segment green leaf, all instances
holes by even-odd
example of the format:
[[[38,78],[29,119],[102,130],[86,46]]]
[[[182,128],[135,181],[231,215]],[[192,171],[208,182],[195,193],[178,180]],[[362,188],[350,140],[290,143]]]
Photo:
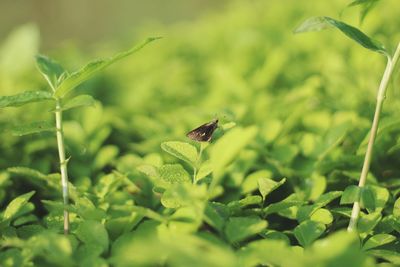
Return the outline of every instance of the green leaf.
[[[319,31],[327,28],[334,27],[338,29],[347,36],[362,46],[370,50],[387,55],[387,52],[383,45],[376,41],[372,39],[358,29],[352,26],[340,21],[334,19],[329,17],[313,17],[303,22],[299,27],[295,29],[295,33],[299,33],[313,31]]]
[[[75,200],[75,212],[82,218],[89,221],[90,220],[101,220],[105,218],[107,216],[104,210],[95,206],[92,201],[89,198],[82,196]]]
[[[351,186],[346,187],[341,197],[340,204],[350,204],[358,201],[360,200],[361,188],[355,185],[351,185]]]
[[[368,188],[372,191],[374,200],[375,202],[375,211],[382,211],[386,204],[389,199],[390,194],[389,193],[388,189],[374,185],[369,185]]]
[[[76,232],[77,237],[84,243],[88,245],[97,247],[101,249],[100,251],[101,253],[107,251],[109,243],[108,234],[103,224],[100,223],[96,221],[89,220],[85,220],[80,223]]]
[[[213,172],[214,176],[213,183],[215,185],[217,184],[219,179],[223,174],[226,167],[231,163],[244,147],[248,145],[254,138],[258,130],[256,126],[252,126],[246,128],[236,127],[231,130],[218,140],[214,145],[210,153],[210,159],[212,163],[214,168]]]
[[[369,266],[366,263],[366,257],[364,252],[360,250],[359,237],[356,232],[349,232],[342,230],[330,233],[328,237],[316,241],[308,251],[304,252],[308,254],[310,262],[317,262],[322,266]],[[312,263],[307,265],[313,265]],[[370,265],[373,266],[374,264]]]
[[[376,5],[380,0],[355,0],[348,5],[348,7],[359,6],[361,5],[360,16],[360,22],[361,24],[364,20],[366,16]]]
[[[394,265],[385,265],[390,267],[393,266],[399,266],[400,264],[400,253],[390,250],[386,250],[374,249],[374,250],[367,251],[369,255],[372,255],[378,258],[383,259],[393,264]]]
[[[66,236],[49,231],[42,231],[34,235],[25,243],[25,247],[27,250],[38,258],[44,259],[44,262],[48,262],[48,265],[53,266],[69,266],[73,265],[71,256],[72,250],[71,243],[67,236]]]
[[[306,205],[299,207],[296,213],[296,219],[300,222],[302,222],[310,219],[310,218],[316,211],[320,209],[320,207],[314,204],[312,205]]]
[[[322,223],[326,225],[331,224],[333,221],[333,217],[330,211],[326,209],[318,209],[311,215],[310,220]]]
[[[255,190],[258,189],[258,180],[262,178],[266,178],[270,179],[273,178],[273,174],[271,171],[267,170],[261,170],[251,173],[245,177],[243,182],[241,186],[242,192],[244,194],[246,194],[250,193]]]
[[[393,214],[396,218],[400,218],[400,197],[395,201],[393,209]]]
[[[261,178],[259,179],[258,180],[258,187],[263,199],[265,199],[265,197],[273,191],[275,190],[286,182],[286,178],[281,179],[279,182],[277,182],[271,179],[265,178]]]
[[[368,233],[371,231],[372,231],[382,218],[382,215],[379,213],[381,212],[374,212],[366,215],[362,213],[358,221],[357,228],[360,233]]]
[[[139,44],[127,51],[119,53],[110,58],[106,59],[96,60],[89,63],[79,70],[72,73],[64,80],[61,83],[56,89],[54,96],[57,98],[61,98],[74,89],[80,84],[107,67],[112,64],[138,51],[149,43],[155,40],[160,39],[160,37],[151,37],[153,38],[148,38]]]
[[[0,266],[9,267],[20,266],[24,266],[24,257],[21,250],[15,248],[11,248],[0,253]]]
[[[262,199],[260,196],[256,195],[250,195],[240,200],[236,200],[229,203],[228,204],[229,209],[233,212],[237,211],[247,206],[253,205],[257,205],[261,204],[263,200]]]
[[[0,108],[11,107],[18,107],[26,104],[48,100],[52,100],[53,99],[51,93],[46,91],[27,91],[22,93],[14,95],[8,96],[1,96],[0,99]]]
[[[322,195],[316,200],[315,200],[314,204],[318,206],[319,207],[323,207],[325,206],[335,199],[341,196],[342,195],[342,191],[331,191]]]
[[[35,215],[31,214],[23,216],[22,216],[18,218],[14,221],[12,225],[17,227],[28,223],[33,223],[38,221],[38,219]]]
[[[6,220],[12,220],[18,214],[20,210],[24,208],[24,207],[28,202],[35,192],[36,191],[31,191],[31,192],[21,195],[11,201],[6,208],[4,212],[3,218]]]
[[[159,177],[159,173],[156,167],[151,165],[145,164],[146,165],[141,165],[137,167],[137,170],[142,173],[148,176],[149,177],[154,179]]]
[[[368,239],[366,243],[364,244],[363,249],[366,250],[384,245],[392,242],[396,240],[397,239],[395,236],[388,234],[377,234]]]
[[[11,129],[12,134],[16,136],[21,136],[30,134],[34,134],[44,132],[52,132],[56,131],[56,129],[54,125],[54,123],[47,121],[36,121],[38,122],[34,122],[26,124],[15,126]]]
[[[233,217],[228,220],[225,230],[225,233],[227,238],[231,243],[238,242],[242,241],[249,237],[258,233],[265,229],[267,226],[267,222],[257,217]]]
[[[170,141],[168,142],[164,142],[161,144],[161,148],[168,153],[179,159],[180,159],[188,163],[192,166],[196,166],[198,159],[198,153],[196,147],[190,144],[185,142],[174,141]]]
[[[310,220],[303,222],[294,229],[293,232],[296,238],[303,247],[306,247],[313,243],[315,240],[323,234],[326,228],[325,225],[319,222],[318,222]]]
[[[253,241],[238,250],[237,252],[239,260],[238,266],[248,267],[253,266],[269,266],[292,267],[297,267],[308,266],[307,259],[303,253],[297,253],[294,248],[289,246],[285,241],[281,240],[272,240],[265,239]]]
[[[363,186],[365,187],[361,187],[360,192],[360,206],[365,208],[370,211],[374,211],[375,209],[375,200],[374,195],[370,188],[367,186]]]
[[[171,208],[176,208],[184,206],[191,206],[191,205],[195,206],[202,205],[205,197],[206,191],[206,185],[200,186],[196,186],[190,183],[175,183],[166,189],[162,196],[161,201],[164,207]]]
[[[287,235],[282,232],[277,231],[273,230],[267,230],[266,232],[262,233],[262,235],[265,239],[270,240],[277,240],[284,241],[284,243],[288,245],[290,244],[290,240],[287,236]]]
[[[196,175],[196,180],[198,181],[204,178],[213,172],[213,167],[210,161],[208,160],[204,162],[203,162],[200,167]]]
[[[300,200],[296,194],[292,194],[285,199],[279,202],[271,204],[264,209],[263,212],[265,216],[269,215],[270,214],[276,213],[288,208],[296,206],[300,206],[305,202],[301,200]]]
[[[315,174],[314,173],[311,177],[306,179],[305,182],[305,191],[307,199],[311,200],[315,200],[322,195],[326,188],[327,182],[325,177],[321,175]]]
[[[104,167],[109,164],[111,164],[113,160],[117,157],[119,153],[119,149],[117,146],[113,145],[107,145],[102,147],[101,147],[99,151],[98,151],[93,163],[93,167],[96,169],[100,169]]]
[[[187,172],[180,164],[164,164],[159,170],[160,177],[166,182],[170,184],[190,183],[191,181],[190,175]]]
[[[21,175],[29,177],[34,177],[41,180],[46,180],[48,176],[34,169],[29,168],[25,167],[9,167],[11,168],[7,168],[7,171],[14,174]]]
[[[379,0],[355,0],[349,4],[347,5],[350,7],[359,5],[363,5],[366,4],[381,1]]]
[[[61,80],[60,80],[65,72],[65,71],[62,66],[53,60],[45,56],[41,55],[37,55],[36,58],[36,63],[39,70],[44,77],[47,81],[53,90],[56,88]]]
[[[96,101],[93,97],[89,95],[83,94],[84,95],[79,95],[71,99],[62,106],[61,110],[63,111],[75,108],[81,107],[94,106],[96,102]]]

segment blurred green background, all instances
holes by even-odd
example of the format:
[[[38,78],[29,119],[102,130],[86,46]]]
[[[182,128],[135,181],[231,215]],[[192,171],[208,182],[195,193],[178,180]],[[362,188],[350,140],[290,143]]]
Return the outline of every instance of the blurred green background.
[[[124,38],[135,33],[145,24],[163,24],[186,23],[195,20],[205,13],[223,10],[228,4],[227,0],[214,1],[210,0],[197,0],[193,1],[175,0],[170,1],[156,0],[149,1],[127,0],[112,1],[104,0],[84,0],[59,1],[45,0],[41,1],[1,0],[0,5],[0,14],[2,21],[0,28],[0,39],[4,38],[11,29],[28,22],[35,22],[40,29],[42,38],[42,45],[47,48],[56,48],[66,42],[73,42],[85,47],[96,45],[97,42],[101,42]]]

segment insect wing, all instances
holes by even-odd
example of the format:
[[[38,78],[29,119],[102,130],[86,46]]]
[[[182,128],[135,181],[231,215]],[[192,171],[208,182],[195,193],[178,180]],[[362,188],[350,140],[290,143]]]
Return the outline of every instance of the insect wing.
[[[188,137],[193,140],[201,142],[206,142],[210,141],[213,133],[218,126],[218,120],[215,120],[208,123],[202,125],[187,133],[187,137]]]

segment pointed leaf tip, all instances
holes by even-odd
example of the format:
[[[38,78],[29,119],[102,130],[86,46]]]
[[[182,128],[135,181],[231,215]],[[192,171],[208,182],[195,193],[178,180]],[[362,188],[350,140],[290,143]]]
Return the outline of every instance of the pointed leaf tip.
[[[140,50],[149,43],[161,37],[151,37],[146,39],[137,45],[126,51],[118,53],[113,56],[109,58],[103,59],[97,59],[90,62],[84,66],[80,69],[74,72],[59,83],[53,96],[57,98],[62,98],[71,91],[75,89],[76,87],[104,69],[114,63]]]
[[[372,51],[377,52],[383,54],[387,56],[388,54],[384,46],[375,40],[371,38],[357,28],[338,20],[328,17],[313,17],[306,20],[299,26],[294,30],[294,33],[300,33],[314,31],[318,31],[329,28],[334,27],[339,30],[348,37],[362,46]]]

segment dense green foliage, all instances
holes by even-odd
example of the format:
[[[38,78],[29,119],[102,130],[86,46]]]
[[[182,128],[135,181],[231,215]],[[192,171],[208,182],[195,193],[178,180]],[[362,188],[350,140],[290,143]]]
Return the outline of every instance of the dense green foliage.
[[[54,109],[51,94],[31,90],[49,90],[34,64],[38,49],[38,31],[33,25],[26,25],[13,32],[0,48],[0,95],[20,95],[0,99],[1,156],[0,161],[0,266],[328,266],[394,266],[400,264],[400,245],[397,239],[400,235],[400,124],[397,78],[393,80],[383,112],[367,186],[362,188],[356,186],[365,152],[378,84],[384,68],[383,56],[371,52],[342,37],[338,31],[293,35],[292,31],[303,20],[314,15],[338,16],[344,1],[322,1],[311,4],[293,0],[283,5],[281,1],[259,1],[239,2],[220,14],[206,17],[197,22],[165,28],[154,34],[153,28],[142,29],[144,35],[158,35],[160,31],[164,37],[71,91],[82,80],[71,78],[60,94],[71,92],[70,101],[64,105],[64,129],[70,184],[71,235],[63,236],[63,211],[57,147],[52,121]],[[386,44],[399,40],[397,2],[388,0],[376,7],[364,20],[363,30]],[[221,120],[209,146],[193,142],[184,133],[216,117]],[[51,54],[73,70],[91,59],[79,53],[75,47],[65,47]],[[352,203],[359,200],[362,208],[357,233],[346,233]],[[55,85],[62,73],[54,61],[40,69],[53,68],[60,76],[47,78]],[[356,24],[359,17],[355,10],[346,10],[342,16]],[[93,52],[92,57],[114,54],[115,49]],[[97,61],[102,69],[109,61]],[[39,101],[17,109],[13,107]]]

